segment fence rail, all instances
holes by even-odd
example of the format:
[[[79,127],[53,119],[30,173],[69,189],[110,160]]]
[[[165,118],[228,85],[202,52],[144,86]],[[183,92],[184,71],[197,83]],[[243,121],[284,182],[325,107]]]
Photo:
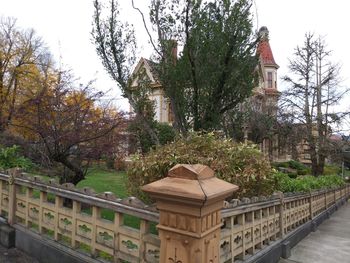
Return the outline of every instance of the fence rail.
[[[119,199],[109,192],[97,194],[90,188],[77,189],[71,184],[58,185],[53,181],[43,182],[37,177],[31,177],[12,169],[12,171],[0,173],[0,213],[12,226],[20,225],[36,233],[62,243],[74,249],[80,249],[96,258],[100,257],[113,262],[159,262],[160,246],[160,240],[154,227],[159,221],[159,215],[154,206],[147,206],[139,200],[133,197]],[[315,217],[339,200],[350,195],[350,185],[341,188],[289,195],[277,194],[267,197],[244,198],[240,200],[233,199],[229,202],[225,202],[225,207],[222,211],[223,225],[221,229],[220,256],[220,262],[230,262],[243,261],[265,248],[272,242],[282,238],[298,227]],[[126,224],[127,219],[135,222],[133,227]]]

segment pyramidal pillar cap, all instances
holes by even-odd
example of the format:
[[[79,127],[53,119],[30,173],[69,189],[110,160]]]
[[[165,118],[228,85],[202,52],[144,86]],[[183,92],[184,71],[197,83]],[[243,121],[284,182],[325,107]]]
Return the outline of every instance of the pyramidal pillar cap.
[[[200,164],[196,164],[192,165],[188,164],[178,164],[170,169],[167,177],[149,184],[142,187],[142,190],[149,194],[153,198],[157,200],[165,200],[180,203],[201,206],[223,200],[234,192],[238,190],[238,186],[229,183],[215,177],[214,172],[210,167]]]

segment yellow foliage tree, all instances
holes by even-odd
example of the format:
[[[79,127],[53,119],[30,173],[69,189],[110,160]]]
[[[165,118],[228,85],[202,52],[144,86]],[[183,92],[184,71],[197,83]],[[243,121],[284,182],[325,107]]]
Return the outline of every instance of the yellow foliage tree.
[[[1,18],[0,21],[0,132],[8,128],[18,107],[29,94],[36,92],[36,87],[35,83],[36,79],[45,76],[45,72],[52,62],[50,56],[41,39],[35,35],[34,30],[21,30],[16,27],[16,20],[9,18]]]

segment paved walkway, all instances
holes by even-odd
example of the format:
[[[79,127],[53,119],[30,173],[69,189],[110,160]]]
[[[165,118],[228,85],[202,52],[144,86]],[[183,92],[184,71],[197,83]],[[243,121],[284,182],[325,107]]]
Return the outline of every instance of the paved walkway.
[[[28,256],[21,251],[15,248],[7,249],[1,246],[0,247],[0,263],[38,263],[40,262]]]
[[[327,220],[322,223],[318,228],[316,232],[312,232],[292,249],[291,256],[288,260],[282,260],[278,263],[346,263],[350,262],[350,202],[341,207]]]

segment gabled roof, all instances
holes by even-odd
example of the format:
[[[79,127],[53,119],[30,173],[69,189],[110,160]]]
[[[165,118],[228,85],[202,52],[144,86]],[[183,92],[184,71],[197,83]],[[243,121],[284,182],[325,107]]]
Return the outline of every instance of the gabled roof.
[[[148,65],[150,68],[150,70],[155,80],[158,81],[159,79],[158,72],[157,74],[156,68],[158,64],[158,63],[155,62],[151,60],[147,59],[145,59],[148,64]]]
[[[159,82],[158,76],[155,69],[156,63],[150,60],[141,57],[132,74],[133,82],[133,86],[137,86],[138,76],[139,73],[141,69],[145,69],[146,74],[151,82],[151,84],[158,84]]]
[[[257,52],[260,58],[261,63],[265,66],[273,66],[277,68],[279,67],[275,61],[274,58],[269,42],[269,32],[267,28],[265,27],[261,27],[259,31],[260,39],[259,44],[258,42]]]

